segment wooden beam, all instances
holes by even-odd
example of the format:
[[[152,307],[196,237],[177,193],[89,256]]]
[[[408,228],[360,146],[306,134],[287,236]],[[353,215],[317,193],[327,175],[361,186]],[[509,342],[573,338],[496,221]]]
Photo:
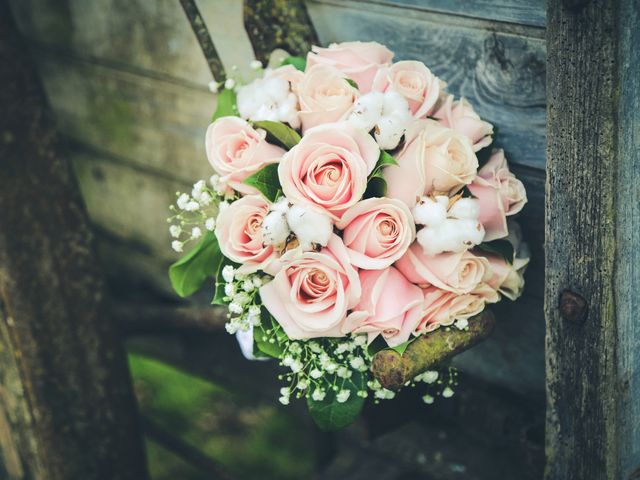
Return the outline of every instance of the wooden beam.
[[[312,45],[319,45],[318,37],[309,17],[304,0],[244,0],[244,20],[245,28],[252,44],[256,58],[266,64],[272,51],[277,48],[284,49],[292,55],[305,56],[311,49]]]
[[[97,479],[143,480],[148,478],[143,447],[125,355],[118,334],[105,309],[104,286],[91,245],[91,234],[80,196],[67,161],[57,155],[55,135],[48,120],[44,96],[5,1],[0,2],[0,100],[3,110],[0,120],[0,357],[0,462],[0,477],[15,480],[45,479],[50,480]]]
[[[226,76],[225,71],[212,39],[201,14],[194,0],[180,0],[181,5],[196,37],[213,76],[216,81],[223,81]]]
[[[227,312],[225,308],[208,306],[204,307],[198,306],[182,306],[154,304],[119,303],[112,307],[113,316],[121,326],[124,334],[129,335],[135,335],[166,332],[171,333],[192,331],[204,333],[223,332],[227,319]]]
[[[545,298],[547,375],[546,479],[636,478],[640,470],[640,328],[637,321],[640,280],[640,233],[638,143],[640,96],[638,85],[640,58],[638,53],[640,4],[635,0],[548,1],[547,21],[547,113],[546,278]]]

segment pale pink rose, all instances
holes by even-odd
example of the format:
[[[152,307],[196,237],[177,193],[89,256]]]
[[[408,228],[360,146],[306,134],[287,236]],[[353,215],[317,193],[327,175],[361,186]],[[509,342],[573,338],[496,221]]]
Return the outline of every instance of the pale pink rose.
[[[345,333],[367,333],[370,344],[380,333],[389,346],[393,347],[406,342],[417,326],[422,314],[423,296],[421,289],[411,283],[399,272],[393,266],[382,270],[361,270],[359,274],[362,287],[362,293],[360,301],[355,307],[345,323]]]
[[[489,123],[482,120],[474,110],[471,104],[463,98],[457,101],[453,101],[453,95],[448,95],[440,107],[433,115],[443,126],[450,128],[460,133],[470,139],[475,152],[476,152],[492,143],[493,126]]]
[[[396,262],[395,266],[410,281],[424,288],[431,285],[458,294],[468,293],[475,289],[481,282],[485,282],[490,279],[492,274],[489,262],[486,258],[475,255],[468,251],[457,253],[442,253],[430,256],[424,254],[422,246],[414,242],[403,257]]]
[[[352,264],[357,267],[369,270],[379,270],[389,266],[403,255],[415,238],[416,231],[411,213],[405,204],[397,200],[385,198],[369,198],[358,203],[345,212],[337,226],[343,231],[343,240],[348,251]]]
[[[347,252],[340,238],[334,234],[326,247],[319,252],[306,252],[301,254],[297,252],[289,257],[289,253],[282,257],[283,267],[272,281],[260,288],[260,296],[263,304],[291,339],[305,339],[319,337],[344,337],[343,327],[348,311],[357,304],[361,295],[361,284],[356,270],[350,263]]]
[[[387,196],[401,200],[411,208],[416,205],[418,198],[429,193],[438,194],[455,193],[465,185],[470,184],[477,174],[478,162],[469,139],[461,134],[440,125],[437,121],[428,119],[415,122],[407,131],[405,145],[396,158],[398,165],[385,168],[384,177],[388,184]]]
[[[306,132],[301,141],[285,154],[278,168],[279,178],[285,196],[293,203],[305,205],[327,212],[334,220],[339,219],[346,210],[360,200],[366,188],[367,178],[375,166],[380,152],[376,141],[366,132],[346,123],[337,123],[318,126]]]
[[[233,261],[242,264],[239,268],[240,273],[250,273],[260,270],[269,270],[269,266],[274,260],[276,255],[272,246],[263,245],[262,225],[263,219],[269,212],[269,204],[261,195],[248,195],[235,201],[219,213],[217,220],[215,232],[222,254]]]
[[[221,177],[221,183],[228,186],[241,193],[246,194],[258,193],[256,189],[241,182],[245,179],[268,164],[277,163],[285,152],[282,148],[270,144],[265,140],[266,132],[261,129],[256,130],[246,121],[238,117],[229,116],[219,118],[208,127],[206,134],[205,146],[208,159],[213,168]]]
[[[490,287],[512,300],[516,300],[522,293],[524,286],[524,273],[530,260],[530,257],[518,257],[514,258],[513,263],[509,264],[503,257],[491,254],[479,253],[487,258],[491,266],[493,274],[491,278],[486,282]]]
[[[338,70],[325,65],[316,65],[307,69],[301,82],[297,84],[296,91],[298,98],[303,132],[318,125],[339,121],[345,119],[352,109],[359,96],[358,90],[352,86]]]
[[[328,48],[312,47],[312,51],[307,56],[307,71],[315,65],[326,65],[334,67],[341,72],[343,76],[356,82],[361,93],[366,93],[370,91],[376,74],[381,67],[390,64],[394,54],[384,46],[374,42],[345,42],[338,44],[331,44]]]
[[[433,112],[441,91],[445,84],[434,75],[421,61],[400,61],[388,67],[382,68],[377,74],[373,84],[373,90],[382,92],[395,91],[407,99],[411,113],[417,118],[424,118]]]
[[[468,187],[471,192],[478,200],[480,207],[480,213],[479,220],[485,228],[485,242],[505,237],[508,233],[506,217],[518,213],[527,201],[526,191],[521,181],[516,178],[510,171],[503,150],[501,149],[494,152],[487,163],[481,168],[472,184]]]
[[[295,94],[298,87],[304,78],[304,73],[299,70],[292,65],[285,65],[265,72],[264,78],[280,78],[290,83],[291,89]]]
[[[457,320],[467,320],[482,311],[487,303],[496,303],[499,299],[497,292],[485,283],[481,283],[470,293],[460,295],[455,293],[432,286],[423,290],[424,296],[423,309],[420,322],[414,331],[416,335],[430,332],[442,326],[450,326]]]

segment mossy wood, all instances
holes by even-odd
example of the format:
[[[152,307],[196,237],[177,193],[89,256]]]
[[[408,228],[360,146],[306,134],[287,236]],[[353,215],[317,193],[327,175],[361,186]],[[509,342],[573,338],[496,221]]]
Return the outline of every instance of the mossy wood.
[[[493,329],[495,322],[494,316],[491,311],[485,310],[476,316],[470,319],[468,329],[460,330],[455,327],[441,328],[430,333],[419,337],[409,345],[402,355],[392,349],[386,349],[379,352],[374,356],[372,368],[374,375],[384,387],[394,390],[400,389],[406,382],[410,381],[417,375],[436,366],[473,346],[488,336]]]
[[[47,117],[46,103],[27,51],[12,23],[6,2],[0,1],[0,103],[3,107],[0,123],[0,394],[0,478],[11,480],[62,480],[81,479],[146,480],[147,476],[142,438],[137,425],[136,409],[123,348],[114,323],[110,320],[105,303],[105,288],[91,244],[91,234],[85,210],[68,162],[55,153],[56,139]]]

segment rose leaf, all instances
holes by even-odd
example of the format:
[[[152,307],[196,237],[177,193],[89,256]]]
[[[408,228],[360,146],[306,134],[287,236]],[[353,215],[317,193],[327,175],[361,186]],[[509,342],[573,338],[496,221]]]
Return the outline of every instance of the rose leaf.
[[[287,65],[291,65],[295,67],[296,69],[301,71],[304,72],[306,68],[306,59],[302,57],[294,56],[289,56],[282,61],[281,65],[283,66]]]
[[[228,89],[224,89],[218,94],[217,99],[217,106],[215,112],[213,116],[212,121],[214,121],[222,117],[229,116],[239,116],[239,113],[237,109],[237,105],[236,94],[234,90]]]
[[[170,266],[169,271],[169,275],[171,283],[174,289],[179,296],[184,297],[190,296],[198,290],[207,279],[215,276],[223,259],[216,236],[212,232],[208,232],[197,245],[179,260]]]
[[[269,164],[245,179],[243,183],[254,187],[258,190],[269,200],[273,202],[277,199],[278,193],[282,191],[282,189],[278,175],[278,164]]]
[[[503,257],[506,262],[510,264],[513,264],[515,253],[512,243],[507,240],[503,239],[499,239],[488,242],[484,242],[477,245],[477,248],[485,252],[497,255]]]
[[[338,380],[339,387],[350,392],[348,399],[342,403],[338,402],[337,397],[337,392],[331,390],[327,390],[325,398],[321,401],[317,401],[308,396],[307,401],[308,408],[311,416],[320,429],[324,431],[335,431],[344,428],[353,422],[361,412],[364,404],[364,399],[356,394],[359,391],[365,390],[365,377],[363,373],[355,371],[350,378],[343,381]]]
[[[301,138],[297,132],[282,122],[268,121],[257,121],[253,122],[254,127],[261,128],[267,132],[267,140],[271,143],[276,143],[288,150],[300,142]]]

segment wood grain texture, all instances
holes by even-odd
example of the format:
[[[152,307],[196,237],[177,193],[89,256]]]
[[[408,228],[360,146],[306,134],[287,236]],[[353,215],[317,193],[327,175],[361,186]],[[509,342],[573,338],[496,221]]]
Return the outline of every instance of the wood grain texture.
[[[438,12],[502,22],[508,22],[539,27],[545,26],[545,0],[539,0],[363,0],[363,9],[366,9],[366,3],[384,4],[402,6],[412,10],[423,10],[429,12]]]
[[[600,0],[575,3],[553,1],[549,3],[547,22],[548,74],[548,126],[546,224],[546,283],[545,300],[547,363],[547,479],[626,478],[637,468],[639,441],[637,412],[638,364],[637,347],[640,336],[637,324],[637,291],[629,289],[638,285],[637,244],[638,166],[637,147],[638,113],[632,110],[638,101],[637,79],[639,62],[637,53],[632,54],[628,36],[640,6],[633,0]],[[567,289],[587,304],[586,318],[578,319],[559,305],[560,293]]]
[[[245,28],[250,39],[256,57],[266,65],[272,52],[277,48],[284,49],[292,55],[305,56],[311,49],[312,45],[318,45],[318,38],[307,12],[304,0],[243,0],[244,5],[243,14]]]
[[[637,316],[640,311],[640,110],[640,9],[638,2],[626,1],[620,5],[618,29],[620,40],[618,55],[620,86],[618,120],[619,133],[617,147],[618,166],[616,206],[617,210],[616,231],[616,245],[617,255],[615,267],[614,301],[617,309],[619,394],[618,399],[618,410],[621,421],[619,436],[619,465],[621,478],[628,479],[640,478],[640,323]]]
[[[57,142],[45,108],[45,98],[18,33],[13,26],[6,2],[0,2],[0,99],[4,109],[0,119],[2,172],[0,179],[0,342],[1,451],[9,480],[125,479],[142,480],[147,478],[142,438],[137,425],[136,410],[124,352],[116,328],[107,315],[103,281],[92,248],[92,237],[79,193],[68,163],[56,153]]]
[[[195,0],[180,0],[181,5],[195,35],[211,72],[213,78],[218,81],[222,81],[226,76],[225,72],[207,26],[196,4]]]
[[[428,15],[417,13],[408,16],[406,10],[377,5],[369,5],[364,9],[360,3],[343,2],[339,5],[309,2],[309,12],[323,44],[350,40],[377,41],[386,45],[396,53],[396,59],[415,59],[423,61],[433,72],[448,83],[448,90],[469,100],[481,116],[498,127],[499,133],[496,146],[503,146],[510,162],[542,169],[545,163],[545,54],[544,43],[541,39],[510,35],[474,28],[430,20]]]

